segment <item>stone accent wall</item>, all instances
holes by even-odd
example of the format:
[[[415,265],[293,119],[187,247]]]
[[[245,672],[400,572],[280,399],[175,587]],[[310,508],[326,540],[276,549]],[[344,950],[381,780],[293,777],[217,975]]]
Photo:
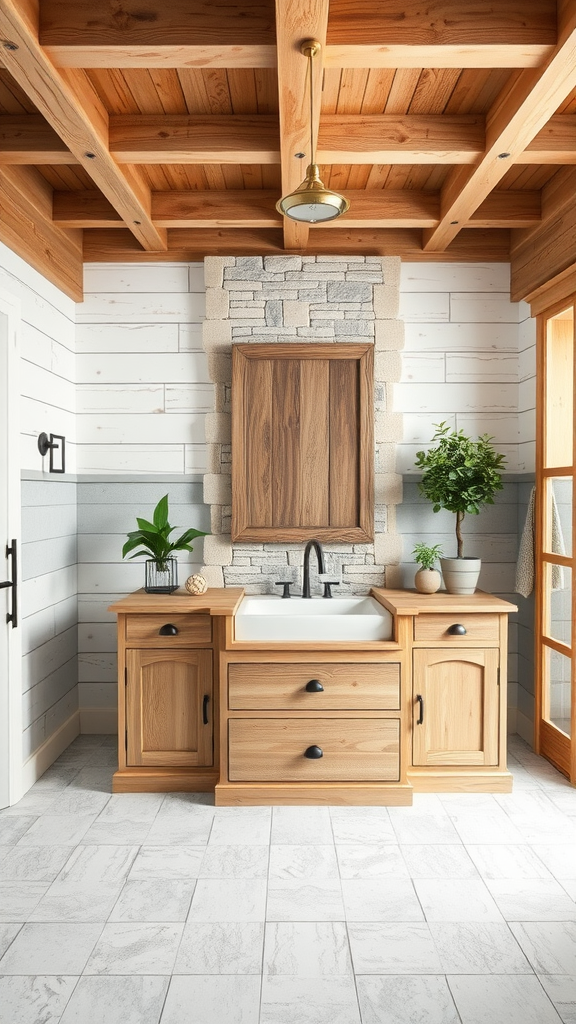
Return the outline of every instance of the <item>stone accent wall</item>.
[[[311,342],[373,342],[375,349],[375,537],[374,544],[326,544],[326,578],[339,581],[338,594],[365,594],[372,585],[396,586],[400,582],[401,540],[396,531],[396,506],[402,499],[402,477],[396,473],[396,443],[402,440],[402,416],[392,411],[392,384],[400,380],[400,351],[403,346],[403,323],[398,319],[400,259],[393,257],[360,256],[352,257],[287,255],[264,257],[209,257],[205,258],[206,318],[203,328],[203,345],[208,356],[209,372],[215,386],[215,410],[206,417],[209,471],[204,478],[204,499],[211,507],[211,535],[204,541],[205,575],[210,586],[245,586],[247,593],[279,593],[274,582],[289,579],[301,585],[303,544],[231,544],[230,529],[231,505],[230,391],[232,343]],[[321,592],[313,571],[311,577],[316,594]]]

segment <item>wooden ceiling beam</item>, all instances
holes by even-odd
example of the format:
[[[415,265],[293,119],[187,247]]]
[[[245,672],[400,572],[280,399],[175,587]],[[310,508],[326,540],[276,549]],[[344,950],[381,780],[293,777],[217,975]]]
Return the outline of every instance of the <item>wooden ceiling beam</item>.
[[[247,8],[231,0],[145,0],[125,0],[121,3],[103,2],[94,4],[93,0],[40,0],[40,41],[55,64],[62,67],[118,68],[135,67],[188,67],[259,68],[276,66],[276,42],[274,0],[253,0]]]
[[[482,115],[373,115],[325,114],[321,119],[318,143],[318,162],[323,164],[420,163],[459,163],[471,164],[476,162],[485,148],[485,123]]]
[[[453,0],[438,0],[432,5],[423,5],[417,0],[387,0],[385,5],[379,0],[331,0],[325,67],[368,68],[512,68],[537,67],[543,63],[556,43],[556,0],[509,0],[500,4],[467,4]]]
[[[570,4],[568,17],[560,32],[558,45],[542,69],[522,72],[505,88],[493,105],[486,118],[486,151],[476,167],[471,170],[465,167],[454,168],[449,175],[442,192],[442,217],[437,227],[424,231],[424,247],[426,252],[441,251],[449,245],[482,202],[493,190],[554,114],[560,105],[576,87],[576,10],[574,4]]]
[[[144,46],[124,44],[95,46],[78,43],[74,45],[45,45],[46,52],[57,67],[78,68],[144,68],[189,69],[212,68],[237,69],[276,68],[276,45],[259,44],[229,44],[197,45],[193,43],[167,46],[150,45]]]
[[[435,0],[434,4],[424,5],[418,0],[347,0],[331,0],[327,41],[329,45],[341,44],[359,45],[381,41],[392,44],[437,45],[468,45],[473,42],[485,45],[497,44],[524,45],[532,43],[556,43],[556,0],[506,0],[505,5],[486,2],[467,4],[457,0]]]
[[[64,230],[51,220],[51,187],[33,167],[0,167],[0,240],[41,274],[77,302],[83,299],[82,232]]]
[[[274,68],[277,64],[276,46],[263,44],[209,45],[182,44],[162,47],[153,45],[144,46],[121,44],[100,46],[80,43],[73,45],[46,45],[45,49],[55,66],[71,68],[130,69],[135,68],[193,69],[210,68],[240,69],[245,68]],[[456,69],[529,68],[541,66],[554,47],[550,43],[536,43],[528,45],[495,44],[443,45],[327,45],[324,67],[331,69],[365,69],[452,68]]]
[[[119,115],[109,117],[110,151],[118,163],[239,164],[279,164],[280,158],[278,118],[274,115]],[[368,115],[326,114],[321,119],[318,143],[318,161],[323,164],[440,164],[473,164],[485,150],[484,118],[480,115]],[[41,114],[18,115],[0,114],[0,164],[77,164],[78,160]],[[522,164],[576,164],[576,114],[554,115],[516,160]]]
[[[553,115],[517,159],[516,163],[545,164],[576,164],[576,115],[572,114]]]
[[[321,99],[323,50],[326,42],[329,0],[307,0],[306,5],[301,5],[292,0],[275,0],[281,170],[281,193],[283,197],[295,190],[304,179],[307,165],[311,162],[311,134],[313,139],[312,150],[317,146]],[[309,226],[284,217],[284,243],[286,250],[305,247],[309,231]],[[301,53],[301,44],[308,39],[318,40],[320,51],[313,61],[312,68],[314,88],[314,108],[310,125],[310,84],[308,76],[309,59]]]
[[[485,150],[485,118],[481,115],[371,115],[323,114],[319,126],[317,155],[319,163],[368,164],[372,163],[427,164],[475,164]],[[110,117],[110,146],[116,160],[131,163],[243,163],[276,164],[280,162],[279,125],[276,115],[117,115]],[[554,115],[517,158],[518,163],[576,163],[576,115]],[[300,159],[298,184],[304,175]]]
[[[120,5],[105,2],[95,6],[92,0],[41,0],[40,40],[54,64],[65,68],[198,67],[251,68],[276,66],[276,38],[273,0],[257,0],[242,10],[230,0],[148,0],[143,10],[140,0],[126,0]],[[556,42],[555,0],[515,0],[483,10],[481,5],[465,5],[446,0],[435,5],[432,15],[416,0],[387,2],[385,9],[377,0],[339,0],[331,3],[324,63],[326,67],[361,68],[536,67],[543,63]]]
[[[0,38],[4,39],[3,50],[4,61],[10,73],[109,200],[143,247],[161,249],[166,245],[165,235],[153,225],[150,215],[150,191],[136,171],[121,169],[111,156],[108,147],[108,115],[83,71],[63,72],[56,70],[39,44],[34,21],[35,8],[33,0],[28,4],[12,0],[0,0]]]
[[[373,68],[387,69],[432,68],[439,69],[452,68],[456,69],[507,68],[529,68],[541,66],[553,48],[553,44],[547,43],[519,44],[503,44],[497,41],[487,45],[472,42],[466,45],[432,44],[418,45],[408,44],[388,44],[366,43],[362,45],[354,44],[326,45],[325,68],[358,69]]]
[[[542,217],[539,225],[513,232],[511,247],[511,292],[520,299],[528,298],[532,302],[534,292],[542,288],[551,279],[563,275],[576,264],[576,223],[574,197],[576,190],[576,167],[564,167],[542,188]]]
[[[31,164],[40,165],[77,164],[77,160],[60,137],[41,114],[9,115],[0,115],[0,164]]]
[[[158,226],[169,228],[279,228],[283,220],[274,207],[279,194],[273,190],[230,190],[226,191],[161,191],[152,194],[152,217]],[[331,230],[358,228],[405,228],[434,226],[439,220],[440,196],[438,192],[410,190],[345,190],[351,205],[349,213],[324,226]],[[540,193],[536,191],[501,191],[489,196],[474,215],[468,227],[489,228],[529,227],[540,223]],[[55,191],[53,197],[53,219],[59,226],[70,228],[123,228],[123,221],[101,194],[91,191]]]
[[[120,115],[110,117],[110,150],[118,162],[155,164],[162,163],[280,164],[279,118],[274,115]]]
[[[126,230],[93,230],[84,232],[84,259],[88,262],[141,262],[202,260],[206,255],[260,255],[285,253],[281,229],[247,229],[240,232],[229,229],[175,229],[168,232],[168,250],[156,253],[143,252]],[[370,231],[349,229],[338,233],[338,253],[364,255],[400,255],[404,260],[417,261],[493,262],[510,260],[510,232],[506,230],[464,230],[445,252],[429,255],[423,252],[421,245],[421,230],[415,229],[374,229]],[[324,227],[311,230],[308,248],[300,250],[305,254],[331,255],[334,251],[334,232]]]

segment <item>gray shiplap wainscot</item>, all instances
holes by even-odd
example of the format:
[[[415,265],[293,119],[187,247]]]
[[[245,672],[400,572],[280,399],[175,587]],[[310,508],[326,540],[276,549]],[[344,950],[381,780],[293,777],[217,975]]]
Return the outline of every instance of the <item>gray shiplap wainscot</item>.
[[[23,762],[36,757],[42,772],[47,767],[40,752],[45,745],[64,749],[79,730],[78,716],[77,615],[77,486],[75,476],[50,477],[29,471],[22,477],[21,616],[22,620]],[[35,779],[27,775],[25,767],[25,782],[30,785]]]
[[[172,525],[181,528],[174,536],[188,527],[209,531],[209,510],[202,500],[202,477],[159,475],[136,479],[132,476],[80,476],[78,480],[78,563],[79,619],[78,642],[80,718],[82,732],[108,732],[116,730],[117,677],[116,653],[117,649],[115,616],[107,611],[108,604],[144,585],[144,558],[122,561],[121,551],[127,532],[136,528],[136,515],[151,519],[155,505],[164,494],[169,493],[169,518]],[[203,558],[203,538],[198,538],[193,544],[193,553],[177,552],[180,583],[200,568]]]

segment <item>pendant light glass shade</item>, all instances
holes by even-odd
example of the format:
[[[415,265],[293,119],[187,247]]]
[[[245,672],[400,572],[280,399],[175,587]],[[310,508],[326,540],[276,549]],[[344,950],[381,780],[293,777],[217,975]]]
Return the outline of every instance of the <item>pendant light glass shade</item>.
[[[314,40],[308,40],[301,45],[301,52],[309,59],[310,95],[310,137],[311,161],[307,168],[305,180],[293,192],[281,198],[275,205],[278,212],[298,222],[310,224],[332,220],[349,210],[349,201],[338,193],[326,188],[320,178],[318,166],[315,161],[313,137],[313,114],[314,108],[312,59],[320,50],[320,44]]]
[[[320,178],[318,167],[315,163],[308,165],[306,177],[300,186],[292,193],[280,199],[276,205],[277,210],[284,215],[301,222],[312,223],[328,221],[334,219],[347,211],[350,204],[342,195],[325,188]]]

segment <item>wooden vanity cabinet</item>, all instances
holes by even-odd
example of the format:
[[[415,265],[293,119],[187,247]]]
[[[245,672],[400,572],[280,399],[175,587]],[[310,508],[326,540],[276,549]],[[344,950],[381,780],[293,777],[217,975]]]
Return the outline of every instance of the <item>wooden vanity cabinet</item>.
[[[220,660],[220,778],[215,791],[216,805],[303,804],[410,805],[413,791],[406,778],[409,754],[407,743],[409,706],[408,681],[409,638],[405,621],[394,640],[362,643],[264,643],[236,642],[230,622]]]
[[[497,766],[499,758],[499,649],[456,650],[415,649],[413,653],[414,705],[416,716],[413,732],[412,761],[413,766]]]
[[[392,591],[380,590],[379,594],[387,607],[397,615],[410,617],[412,693],[411,738],[411,762],[407,776],[416,791],[470,791],[509,792],[513,781],[506,765],[507,654],[508,615],[517,608],[510,603],[479,591],[467,597],[443,593],[420,595],[413,591]]]
[[[213,671],[211,650],[171,650],[159,649],[135,650],[129,649],[126,653],[126,766],[207,767],[213,765]]]
[[[218,778],[218,649],[223,617],[233,613],[243,594],[240,588],[226,590],[210,590],[200,597],[193,597],[183,590],[170,595],[153,595],[140,591],[110,606],[118,615],[118,679],[119,767],[113,778],[114,792],[153,791],[212,791]]]

